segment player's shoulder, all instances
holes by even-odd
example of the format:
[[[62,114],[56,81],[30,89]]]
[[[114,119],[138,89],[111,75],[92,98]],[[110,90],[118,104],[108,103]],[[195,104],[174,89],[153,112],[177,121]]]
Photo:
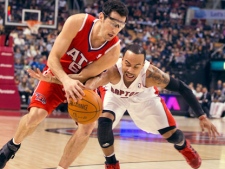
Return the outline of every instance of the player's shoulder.
[[[107,70],[107,74],[110,76],[114,76],[118,71],[119,73],[118,68],[116,64],[114,65],[108,69]]]
[[[84,13],[78,13],[80,14],[75,14],[68,17],[67,22],[73,22],[80,23],[78,22],[83,23],[83,21],[87,18],[88,14]]]
[[[66,25],[68,25],[72,27],[74,30],[74,28],[80,30],[80,28],[84,26],[87,23],[89,23],[89,25],[96,19],[95,17],[89,14],[85,13],[78,13],[80,14],[76,14],[69,16],[71,17],[68,17],[66,21]]]

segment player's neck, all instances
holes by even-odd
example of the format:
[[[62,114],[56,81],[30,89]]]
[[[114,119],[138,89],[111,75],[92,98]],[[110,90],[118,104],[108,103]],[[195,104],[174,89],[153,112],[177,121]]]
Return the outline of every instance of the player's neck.
[[[133,82],[134,81],[129,81],[129,82],[124,79],[123,78],[124,83],[127,88],[131,87],[130,86]]]
[[[106,42],[102,35],[101,36],[101,32],[100,29],[101,31],[100,23],[101,22],[97,21],[94,26],[93,29],[92,33],[91,34],[91,40],[92,46],[96,48],[99,47]]]

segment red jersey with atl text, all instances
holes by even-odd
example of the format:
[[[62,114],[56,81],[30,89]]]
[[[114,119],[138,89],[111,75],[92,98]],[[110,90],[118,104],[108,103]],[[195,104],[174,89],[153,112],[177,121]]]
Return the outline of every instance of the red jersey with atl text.
[[[86,14],[85,18],[81,27],[77,34],[73,39],[69,47],[66,52],[62,57],[60,61],[62,66],[64,70],[67,74],[76,74],[80,72],[83,68],[102,57],[105,54],[113,48],[120,42],[117,36],[112,39],[111,41],[107,41],[98,48],[93,48],[91,42],[92,31],[94,26],[98,20],[94,17],[90,15]],[[58,105],[66,100],[65,93],[62,89],[63,87],[62,85],[40,81],[34,92],[32,97],[31,102],[28,108],[35,107],[41,108],[45,110],[50,114]],[[46,66],[45,70],[49,70],[47,66]]]
[[[63,68],[66,73],[70,74],[74,73],[78,73],[85,67],[92,62],[97,60],[119,43],[119,40],[117,36],[112,39],[111,41],[107,41],[99,47],[97,48],[93,48],[91,42],[91,38],[94,24],[96,24],[97,19],[94,17],[90,15],[86,14],[83,24],[80,29],[76,36],[72,41],[67,51],[63,56],[61,59],[61,63]]]

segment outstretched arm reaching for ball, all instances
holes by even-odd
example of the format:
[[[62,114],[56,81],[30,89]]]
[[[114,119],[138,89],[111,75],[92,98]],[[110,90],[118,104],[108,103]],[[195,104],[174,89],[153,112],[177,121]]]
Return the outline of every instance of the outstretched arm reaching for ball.
[[[115,77],[119,75],[115,72],[112,71],[115,71],[115,66],[113,66],[113,67],[103,72],[99,75],[95,77],[93,77],[86,81],[85,86],[88,89],[94,90],[100,86],[106,85],[107,83],[112,82],[113,84],[113,80],[111,79],[116,79]],[[31,69],[27,69],[27,71],[31,77],[32,77],[41,81],[45,81],[50,83],[63,84],[54,76],[53,76],[51,72],[47,71],[43,73],[37,67],[36,71],[35,71]],[[79,77],[79,74],[69,74],[68,76],[74,79],[77,79],[76,76]]]

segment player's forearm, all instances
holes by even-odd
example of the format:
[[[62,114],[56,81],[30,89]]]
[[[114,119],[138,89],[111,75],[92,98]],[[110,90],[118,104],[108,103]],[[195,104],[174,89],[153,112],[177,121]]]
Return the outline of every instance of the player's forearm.
[[[62,85],[61,81],[60,81],[55,77],[53,76],[50,81],[52,83],[58,84]]]
[[[98,77],[91,78],[88,80],[87,81],[85,84],[85,87],[89,89],[93,90],[101,86],[103,86],[107,84],[109,82],[106,80],[102,79],[102,77],[100,76],[96,76]]]
[[[60,63],[60,61],[58,57],[54,57],[53,54],[50,54],[49,58],[48,59],[48,63],[47,63],[49,68],[50,68],[51,71],[54,75],[60,82],[64,82],[68,77],[69,79],[69,77],[63,69]]]
[[[68,76],[73,79],[76,80],[78,80],[83,83],[89,78],[83,76],[80,74],[69,74]]]
[[[186,84],[179,80],[173,79],[175,78],[170,77],[170,81],[168,85],[167,84],[166,89],[170,90],[171,91],[179,92],[183,97],[184,99],[193,110],[196,114],[199,117],[205,114],[201,107],[201,106],[195,96],[192,91]]]

